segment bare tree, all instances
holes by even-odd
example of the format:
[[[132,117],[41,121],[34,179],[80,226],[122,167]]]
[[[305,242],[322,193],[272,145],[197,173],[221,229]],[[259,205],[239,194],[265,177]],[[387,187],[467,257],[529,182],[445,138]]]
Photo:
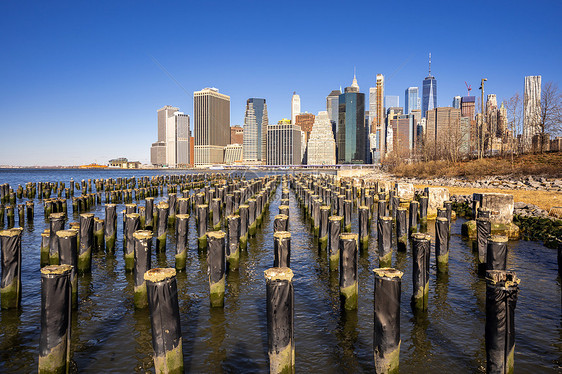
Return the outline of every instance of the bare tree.
[[[522,134],[522,120],[523,116],[522,111],[522,100],[520,95],[517,91],[507,102],[506,105],[508,125],[511,133],[509,136],[509,142],[511,157],[512,168],[513,167],[514,159],[514,153],[518,151],[518,147],[516,143],[518,134]]]
[[[558,85],[550,81],[543,85],[541,96],[541,102],[539,126],[541,136],[540,147],[541,153],[543,150],[543,142],[547,133],[558,134],[562,132],[562,95],[558,89]]]

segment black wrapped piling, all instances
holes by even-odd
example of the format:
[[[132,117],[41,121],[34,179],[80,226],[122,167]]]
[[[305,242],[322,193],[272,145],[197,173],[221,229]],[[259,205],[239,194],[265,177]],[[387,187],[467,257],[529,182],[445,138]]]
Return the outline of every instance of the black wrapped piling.
[[[226,250],[226,234],[222,231],[209,231],[207,234],[207,257],[210,292],[210,301],[211,307],[224,307],[225,284],[226,280],[225,278],[226,266],[225,258]]]
[[[379,199],[377,205],[377,214],[378,218],[388,216],[388,214],[389,214],[387,201],[383,199]]]
[[[291,245],[291,234],[286,231],[279,231],[274,233],[274,262],[273,267],[290,267]]]
[[[248,233],[248,228],[249,206],[245,204],[243,204],[239,206],[240,223],[240,249],[245,250],[243,249],[247,249]]]
[[[94,248],[98,249],[103,249],[104,247],[104,220],[96,217],[94,219],[94,227],[93,231],[94,239]]]
[[[49,264],[49,253],[50,231],[49,229],[45,229],[43,233],[41,233],[41,238],[40,259],[40,265],[41,267],[45,266]]]
[[[134,279],[134,306],[137,308],[146,308],[148,305],[146,282],[143,275],[151,268],[151,258],[152,240],[153,236],[152,231],[146,230],[139,230],[133,233],[134,259],[133,277]]]
[[[145,226],[144,224],[145,229],[149,230],[153,229],[154,225],[154,198],[152,197],[147,197],[145,200]]]
[[[216,231],[221,229],[221,225],[222,221],[221,216],[221,206],[222,204],[220,199],[218,198],[214,198],[211,202],[211,210],[210,212],[213,226],[212,228]]]
[[[23,204],[18,204],[18,222],[20,227],[24,226],[25,224],[25,205]]]
[[[339,242],[341,233],[341,229],[343,217],[341,216],[330,216],[329,219],[328,232],[329,238],[328,245],[329,267],[330,271],[337,271],[339,267],[340,255]]]
[[[72,295],[71,304],[73,308],[77,308],[78,304],[78,288],[77,275],[78,253],[78,233],[73,230],[61,230],[56,232],[57,238],[57,243],[59,248],[60,262],[61,265],[71,265],[72,267],[70,278]]]
[[[115,252],[115,246],[117,235],[117,213],[115,204],[105,204],[105,247],[108,252]]]
[[[72,266],[68,265],[52,265],[41,268],[41,328],[39,346],[38,373],[42,374],[61,373],[67,373],[69,370],[70,359],[71,311],[71,278]]]
[[[80,215],[80,226],[79,233],[80,231],[79,244],[79,251],[77,269],[78,273],[87,273],[91,271],[92,259],[92,251],[94,243],[94,215],[90,213],[85,213]]]
[[[188,243],[188,228],[189,214],[176,214],[176,244],[175,263],[175,267],[177,271],[185,270],[186,266]]]
[[[168,224],[169,226],[174,227],[176,218],[177,204],[177,193],[173,192],[172,193],[168,193]]]
[[[379,267],[383,268],[386,267],[391,267],[392,257],[392,217],[388,216],[379,217],[377,226],[378,236]]]
[[[486,266],[487,252],[487,242],[488,238],[491,234],[491,222],[489,218],[485,217],[480,217],[476,219],[477,236],[476,241],[473,245],[475,247],[478,254],[478,264],[479,272],[483,272]]]
[[[344,219],[344,228],[346,232],[350,232],[351,230],[351,219],[353,203],[352,200],[344,200],[344,215],[343,213]]]
[[[321,250],[327,249],[328,239],[329,239],[328,235],[328,231],[330,211],[330,206],[326,205],[320,206],[320,213],[319,236],[319,246]]]
[[[52,213],[49,215],[50,227],[49,254],[49,264],[53,265],[57,265],[60,263],[59,248],[57,242],[58,239],[56,235],[57,232],[64,229],[65,221],[65,215],[62,213]]]
[[[269,372],[274,374],[287,373],[293,373],[295,362],[294,329],[294,290],[292,281],[293,273],[290,268],[270,268],[264,272],[266,283],[266,306],[268,341],[268,352],[270,368]]]
[[[437,217],[435,223],[436,240],[435,243],[435,254],[436,258],[437,268],[439,272],[447,272],[448,268],[449,250],[449,233],[450,229],[449,220],[445,217]]]
[[[279,214],[283,214],[289,216],[291,215],[289,213],[290,209],[288,204],[286,205],[280,205],[279,208]]]
[[[407,209],[399,206],[396,210],[396,224],[397,246],[398,251],[407,251],[408,237],[409,232],[408,228]]]
[[[414,200],[410,202],[409,211],[409,233],[412,233],[417,232],[418,220],[419,202]]]
[[[154,353],[153,360],[156,373],[169,373],[178,374],[184,372],[183,362],[182,339],[179,309],[176,276],[176,271],[172,268],[157,268],[147,271],[144,275],[146,284],[151,325],[152,337],[152,342]]]
[[[369,210],[367,206],[359,206],[359,241],[361,250],[367,249],[369,240],[370,233],[369,226]]]
[[[199,251],[207,248],[207,237],[206,232],[207,234],[208,210],[208,205],[204,204],[199,204],[201,205],[197,205],[197,212],[196,221],[197,227],[198,247]]]
[[[401,288],[401,279],[403,275],[401,271],[391,268],[380,268],[372,270],[375,274],[374,287],[374,328],[373,347],[375,367],[375,373],[397,373],[399,366],[399,356],[401,343],[400,334],[400,310]]]
[[[273,229],[274,227],[274,232],[281,231],[288,231],[288,219],[289,217],[283,214],[279,214],[275,216],[274,220]]]
[[[413,266],[413,285],[412,306],[414,310],[418,310],[420,311],[427,310],[428,303],[429,283],[430,246],[430,236],[422,233],[412,233],[413,244],[412,248]]]
[[[7,206],[6,207],[6,213],[7,227],[10,228],[14,227],[15,224],[14,207],[13,205],[9,205]]]
[[[507,249],[508,237],[501,235],[492,235],[488,237],[487,243],[486,266],[486,270],[506,270],[507,264]]]
[[[487,361],[486,368],[487,373],[514,373],[515,324],[514,321],[518,290],[518,286],[520,282],[515,273],[511,271],[495,270],[491,270],[486,272],[486,318],[485,329],[486,357]]]
[[[419,200],[419,218],[420,226],[426,226],[427,224],[428,201],[428,196],[421,196]]]
[[[0,301],[1,309],[16,309],[20,307],[22,291],[21,278],[22,257],[21,240],[22,228],[13,228],[0,231],[1,268]]]
[[[340,274],[339,272],[340,299],[342,306],[345,310],[356,310],[358,305],[358,250],[357,245],[358,239],[358,235],[353,233],[345,233],[340,235]]]
[[[136,231],[140,230],[140,214],[136,213],[125,214],[126,219],[125,224],[125,252],[124,256],[125,260],[125,270],[132,273],[134,266],[134,242],[133,235]]]
[[[164,202],[160,202],[156,207],[158,214],[156,225],[156,252],[160,253],[166,251],[166,247],[167,231],[168,223],[169,205]]]
[[[239,265],[240,249],[240,222],[241,220],[239,215],[228,215],[227,218],[227,234],[226,253],[227,269],[228,271],[237,269]]]
[[[33,222],[34,218],[34,205],[33,201],[27,201],[25,205],[26,205],[26,215],[27,219],[29,222]]]

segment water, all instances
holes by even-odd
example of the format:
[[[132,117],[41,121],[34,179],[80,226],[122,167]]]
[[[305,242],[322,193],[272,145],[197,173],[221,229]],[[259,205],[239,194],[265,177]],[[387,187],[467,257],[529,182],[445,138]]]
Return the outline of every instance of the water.
[[[207,268],[205,254],[197,251],[194,219],[190,219],[187,270],[177,275],[185,367],[186,372],[208,373],[223,372],[268,372],[264,271],[273,265],[273,219],[278,211],[280,192],[279,187],[256,237],[250,238],[247,252],[242,252],[239,271],[228,275],[224,310],[209,308]],[[291,192],[290,203],[292,242],[291,267],[294,272],[296,369],[300,372],[350,373],[373,372],[373,268],[377,267],[376,224],[372,224],[369,250],[359,256],[359,309],[355,312],[341,313],[339,306],[338,277],[329,273],[326,255],[318,252],[316,241],[310,233],[310,227]],[[485,372],[484,324],[485,320],[485,281],[476,274],[476,260],[469,243],[460,239],[461,220],[452,223],[449,276],[436,276],[434,254],[432,258],[428,312],[414,316],[410,307],[412,291],[412,272],[411,249],[405,254],[394,252],[393,265],[405,273],[402,280],[400,369],[402,373],[425,372]],[[150,323],[147,311],[136,311],[133,306],[133,278],[124,271],[121,219],[118,219],[118,248],[113,256],[100,252],[94,254],[92,274],[79,278],[79,306],[72,326],[73,370],[81,372],[153,372]],[[509,242],[508,268],[515,270],[521,281],[515,318],[516,328],[515,368],[519,373],[560,372],[562,361],[561,283],[557,275],[556,252],[536,242]],[[23,297],[21,311],[0,311],[0,373],[36,372],[40,329],[40,283],[39,260],[40,234],[46,226],[41,205],[36,199],[35,221],[25,225],[22,241],[23,251]],[[163,173],[154,171],[0,170],[0,183],[8,182],[13,188],[30,181],[63,181],[99,178],[154,175]],[[175,239],[169,234],[167,250],[164,256],[153,255],[153,266],[174,266]],[[103,218],[103,206],[96,206],[91,212]],[[357,216],[355,212],[351,230],[357,233]],[[430,224],[429,231],[434,242],[434,231]]]

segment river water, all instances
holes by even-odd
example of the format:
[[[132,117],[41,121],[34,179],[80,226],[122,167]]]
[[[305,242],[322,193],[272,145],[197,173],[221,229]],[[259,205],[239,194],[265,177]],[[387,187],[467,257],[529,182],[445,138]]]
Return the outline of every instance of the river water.
[[[280,185],[257,235],[249,240],[248,250],[241,253],[240,270],[228,274],[224,309],[211,309],[209,305],[206,253],[197,251],[194,218],[190,218],[187,269],[177,275],[185,371],[197,373],[242,372],[259,373],[268,372],[264,271],[273,265],[273,218],[277,214],[281,193]],[[319,252],[307,221],[292,191],[290,201],[291,267],[294,272],[296,371],[307,373],[350,373],[373,372],[373,268],[378,267],[376,225],[373,220],[368,251],[361,253],[359,263],[359,306],[356,312],[341,312],[339,304],[338,277],[329,273],[326,252]],[[405,254],[394,251],[392,265],[405,273],[402,279],[400,371],[404,373],[434,372],[485,373],[485,280],[477,275],[475,256],[471,250],[471,243],[461,240],[462,218],[452,222],[451,232],[449,273],[445,276],[436,276],[434,255],[432,250],[428,312],[414,315],[411,309],[412,283],[411,247]],[[121,219],[118,219],[118,248],[113,256],[99,251],[93,255],[93,273],[79,278],[79,304],[72,326],[73,371],[88,373],[108,373],[153,372],[150,324],[148,311],[135,310],[133,306],[133,278],[124,269]],[[562,365],[562,301],[560,280],[557,275],[556,252],[537,242],[516,241],[509,243],[508,268],[515,270],[521,281],[515,317],[516,334],[515,367],[518,373],[560,372]],[[23,295],[21,311],[0,310],[0,373],[24,373],[37,371],[40,324],[40,234],[48,225],[43,217],[42,203],[35,199],[35,221],[25,225],[22,239],[23,259]],[[111,178],[163,174],[159,171],[16,170],[0,170],[0,184],[9,183],[13,189],[26,182],[63,181],[102,178]],[[170,230],[166,254],[152,256],[153,267],[174,267],[175,238]],[[99,204],[90,211],[102,219],[105,209]],[[352,220],[352,231],[357,232],[357,213]],[[69,220],[79,220],[73,213],[69,203]],[[434,243],[434,230],[430,221],[429,230]]]

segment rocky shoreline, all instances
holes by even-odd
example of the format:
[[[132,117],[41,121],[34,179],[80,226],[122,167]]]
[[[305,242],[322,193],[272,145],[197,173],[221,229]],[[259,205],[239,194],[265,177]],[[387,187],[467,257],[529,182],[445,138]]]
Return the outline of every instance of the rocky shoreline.
[[[411,178],[398,178],[401,182],[410,183],[417,185],[445,186],[469,188],[491,188],[502,189],[540,191],[562,192],[562,179],[554,178],[537,177],[529,176],[523,177],[501,176],[487,176],[478,180],[470,180],[467,178],[457,178],[443,177],[431,179]]]

